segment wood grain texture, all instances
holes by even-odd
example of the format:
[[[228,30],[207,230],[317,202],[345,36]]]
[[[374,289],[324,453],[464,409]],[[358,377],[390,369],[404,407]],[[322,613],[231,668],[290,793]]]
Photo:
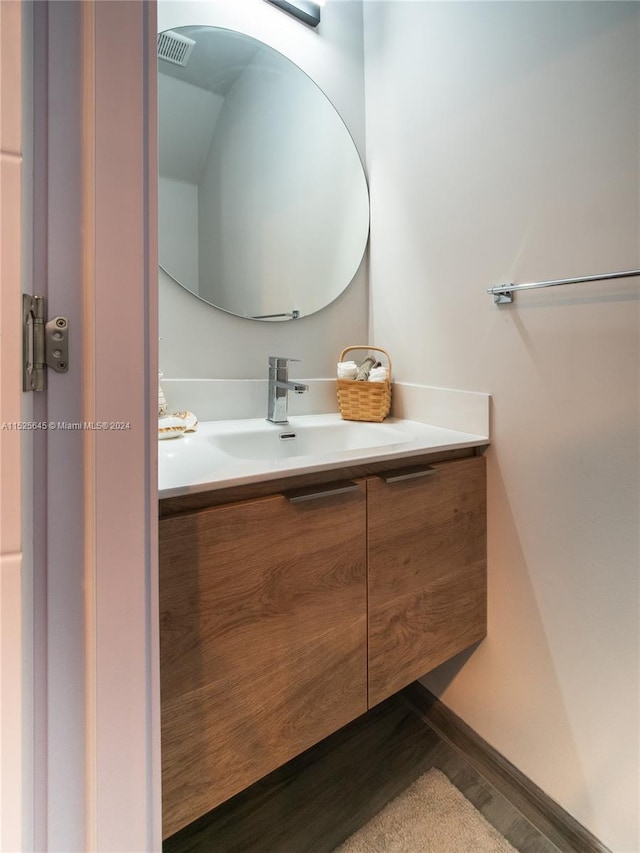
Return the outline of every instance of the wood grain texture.
[[[486,635],[486,481],[484,457],[476,457],[435,465],[436,473],[430,477],[388,484],[378,478],[368,479],[368,581],[369,703],[371,707]]]
[[[230,797],[366,710],[366,641],[365,486],[360,491],[293,506],[283,495],[213,508],[160,521],[160,586],[163,799],[163,834],[167,836]]]

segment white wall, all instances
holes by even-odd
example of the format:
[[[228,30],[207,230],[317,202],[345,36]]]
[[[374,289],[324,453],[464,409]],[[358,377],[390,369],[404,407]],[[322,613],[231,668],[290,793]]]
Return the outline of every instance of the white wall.
[[[500,282],[541,280],[639,267],[639,8],[636,3],[365,2],[367,156],[372,198],[371,300],[373,341],[391,351],[398,380],[489,392],[493,395],[492,449],[489,453],[489,635],[476,651],[433,674],[426,683],[478,732],[615,851],[638,852],[639,596],[639,279],[521,294],[512,306],[498,308],[484,289]]]
[[[199,187],[200,263],[200,296],[237,314],[262,315],[298,312],[305,317],[336,299],[358,269],[368,230],[368,200],[360,161],[351,138],[330,102],[307,75],[298,72],[280,55],[267,48],[257,52],[226,94]]]
[[[219,95],[164,73],[159,67],[158,80],[158,157],[160,175],[198,185],[207,158],[212,138],[224,99]]]
[[[197,295],[200,287],[198,239],[199,225],[198,187],[211,144],[213,134],[223,102],[221,96],[163,73],[158,73],[158,203],[159,262],[168,273]]]
[[[300,378],[334,375],[337,357],[344,346],[363,341],[367,338],[368,297],[366,260],[347,291],[325,310],[297,321],[274,324],[247,320],[225,314],[197,300],[160,273],[160,363],[166,378],[262,378],[266,376],[268,355],[277,354],[301,358],[294,375]],[[208,2],[193,0],[158,0],[158,30],[191,24],[218,26],[239,31],[262,41],[287,56],[308,74],[328,96],[344,120],[363,158],[364,154],[364,100],[362,10],[361,0],[329,3],[323,8],[321,25],[315,31],[263,0],[212,0]]]
[[[199,228],[198,205],[198,187],[196,183],[164,177],[160,174],[158,184],[158,225],[159,241],[163,247],[162,253],[159,257],[161,264],[165,258],[170,259],[170,265],[166,262],[168,272],[195,294],[199,292],[199,258],[197,237]]]

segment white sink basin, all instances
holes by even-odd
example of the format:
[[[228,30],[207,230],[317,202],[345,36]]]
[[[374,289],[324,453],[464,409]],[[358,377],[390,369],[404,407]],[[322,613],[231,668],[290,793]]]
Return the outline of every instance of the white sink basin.
[[[487,442],[486,437],[396,418],[389,418],[383,423],[343,421],[339,414],[292,416],[288,425],[274,425],[262,419],[205,422],[199,424],[196,431],[173,439],[160,441],[158,449],[159,479],[159,494],[161,498],[286,477],[309,472],[343,468],[349,465],[405,457],[430,451],[476,446]]]
[[[318,456],[330,453],[376,448],[408,441],[410,437],[407,433],[386,423],[367,423],[340,420],[334,423],[299,423],[299,418],[286,425],[276,425],[266,421],[262,424],[252,421],[250,425],[240,431],[208,436],[208,440],[225,453],[240,459],[286,459],[291,457],[313,455]]]

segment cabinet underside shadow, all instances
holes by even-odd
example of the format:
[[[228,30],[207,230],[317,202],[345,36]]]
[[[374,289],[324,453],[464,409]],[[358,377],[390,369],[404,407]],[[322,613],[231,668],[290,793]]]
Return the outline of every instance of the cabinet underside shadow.
[[[557,853],[558,849],[546,839],[454,749],[442,740],[419,716],[401,695],[397,694],[166,840],[162,853],[330,853],[431,767],[440,768],[499,831],[522,853]]]

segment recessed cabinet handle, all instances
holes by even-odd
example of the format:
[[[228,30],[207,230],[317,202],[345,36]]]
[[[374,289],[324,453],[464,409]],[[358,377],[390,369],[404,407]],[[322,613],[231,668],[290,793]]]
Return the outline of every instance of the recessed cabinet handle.
[[[429,465],[428,467],[396,474],[395,473],[385,474],[381,474],[380,477],[388,484],[406,480],[415,479],[435,474],[439,470]]]
[[[292,503],[299,503],[308,501],[317,500],[360,490],[360,486],[356,483],[351,481],[347,481],[339,484],[332,484],[324,488],[320,486],[311,490],[306,489],[285,493],[285,497]]]

